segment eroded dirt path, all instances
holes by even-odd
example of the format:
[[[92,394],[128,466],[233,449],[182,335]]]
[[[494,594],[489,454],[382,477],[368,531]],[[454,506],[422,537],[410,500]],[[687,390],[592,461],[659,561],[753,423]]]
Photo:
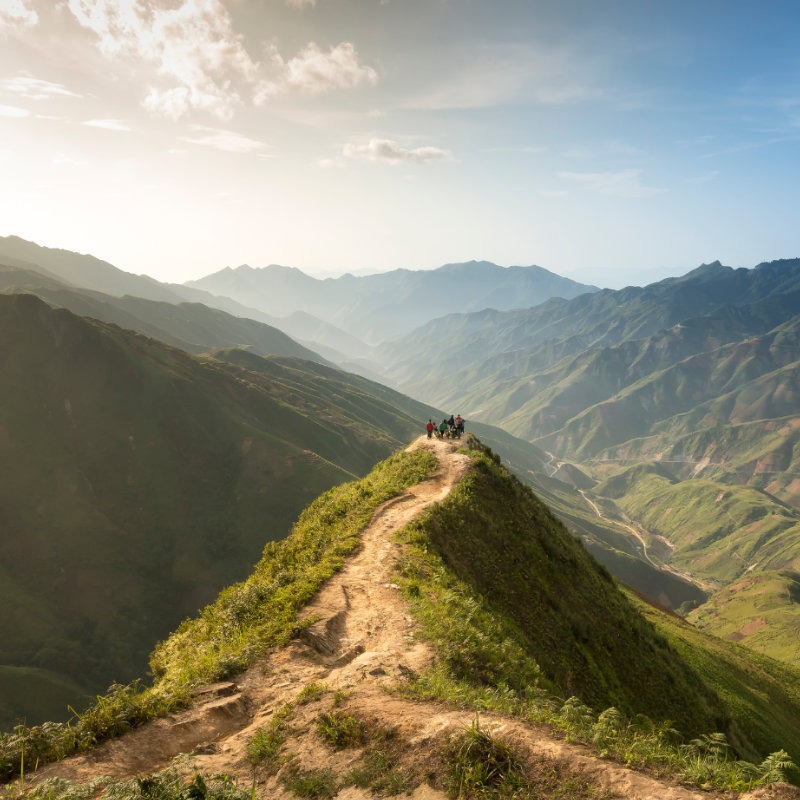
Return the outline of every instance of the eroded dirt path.
[[[440,464],[434,477],[380,507],[362,536],[362,546],[305,610],[305,616],[319,619],[300,639],[272,653],[234,681],[207,688],[192,708],[145,726],[85,754],[43,768],[37,778],[60,776],[80,783],[105,775],[124,780],[162,770],[177,756],[186,755],[184,770],[230,775],[247,787],[255,777],[258,798],[292,798],[276,776],[256,773],[246,760],[246,747],[253,735],[287,703],[294,703],[302,689],[318,683],[347,697],[347,711],[395,730],[421,763],[446,731],[470,727],[475,714],[428,703],[405,700],[386,691],[426,667],[433,657],[392,579],[393,570],[402,553],[392,534],[430,505],[443,499],[468,468],[469,458],[457,450],[458,442],[422,437],[411,446],[433,449]],[[613,795],[640,800],[706,800],[713,795],[663,783],[593,756],[588,749],[552,737],[547,731],[518,720],[485,714],[480,717],[481,728],[500,736],[531,759],[556,759],[567,763],[570,771]],[[328,767],[342,772],[361,756],[356,750],[335,753],[323,745],[313,726],[321,707],[310,704],[297,708],[283,754],[306,769]],[[420,780],[412,795],[417,800],[440,800],[446,796]],[[363,800],[372,796],[368,791],[349,787],[338,793],[339,800]]]

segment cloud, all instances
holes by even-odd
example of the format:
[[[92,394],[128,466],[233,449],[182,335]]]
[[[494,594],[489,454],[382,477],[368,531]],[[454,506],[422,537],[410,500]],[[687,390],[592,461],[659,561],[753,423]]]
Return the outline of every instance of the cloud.
[[[253,60],[245,47],[243,37],[234,30],[232,20],[222,0],[67,0],[69,9],[80,25],[96,34],[99,50],[109,58],[143,61],[154,66],[158,77],[150,83],[142,104],[149,112],[177,120],[196,110],[205,111],[223,120],[229,120],[248,98],[258,105],[274,95],[294,90],[315,94],[334,88],[350,88],[364,83],[375,84],[378,76],[373,68],[360,64],[354,45],[346,41],[325,52],[312,41],[291,59],[284,60],[274,47],[268,51],[268,63]],[[310,0],[290,0],[295,5],[308,5]],[[278,74],[269,79],[264,75],[267,68]]]
[[[644,197],[659,193],[664,190],[644,186],[641,181],[642,170],[628,169],[615,172],[582,173],[572,172],[559,172],[558,177],[581,185],[588,189],[604,195],[623,197]]]
[[[15,29],[24,29],[38,25],[38,16],[31,6],[31,0],[2,0],[0,3],[0,31],[4,28]]]
[[[320,49],[316,43],[311,42],[294,57],[285,63],[274,51],[272,60],[284,69],[282,81],[287,87],[314,94],[333,88],[349,88],[365,83],[374,85],[378,80],[377,72],[373,68],[361,64],[353,43],[343,42],[326,52]]]
[[[312,8],[316,6],[316,0],[286,0],[286,5],[291,7],[298,8],[302,8],[306,6],[312,7]]]
[[[393,164],[406,163],[420,163],[441,160],[448,160],[452,157],[449,151],[430,146],[409,149],[391,140],[374,138],[366,144],[346,144],[342,153],[346,158],[380,161]]]
[[[90,127],[95,127],[111,131],[128,132],[132,129],[127,125],[119,120],[113,119],[91,119],[83,122],[83,125]]]
[[[14,106],[0,105],[0,117],[22,118],[30,116],[31,112],[26,109]]]
[[[78,22],[97,36],[100,50],[108,57],[143,59],[154,65],[167,86],[152,86],[143,104],[150,111],[176,119],[195,109],[203,109],[223,119],[229,118],[242,101],[234,82],[254,83],[260,66],[250,58],[239,35],[234,32],[228,11],[220,0],[176,0],[167,7],[152,0],[68,0],[69,8]]]
[[[192,124],[191,128],[197,133],[193,137],[184,137],[184,141],[214,148],[225,152],[246,153],[258,152],[268,146],[264,143],[231,131]]]
[[[39,79],[24,74],[14,77],[0,80],[0,94],[9,94],[32,100],[41,100],[56,97],[69,97],[78,98],[82,95],[67,90],[63,85]]]

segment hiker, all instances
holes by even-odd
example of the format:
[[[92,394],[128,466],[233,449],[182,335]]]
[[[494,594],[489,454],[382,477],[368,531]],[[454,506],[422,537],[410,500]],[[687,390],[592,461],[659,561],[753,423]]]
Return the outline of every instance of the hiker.
[[[427,438],[430,439],[432,438],[432,433],[434,429],[434,426],[431,419],[429,419],[427,424],[426,426],[427,434]]]
[[[452,432],[455,426],[455,421],[453,416],[452,413],[450,417],[447,421],[448,426],[451,432]]]
[[[464,431],[464,421],[460,414],[455,417],[455,425],[456,435],[460,438]]]
[[[438,427],[439,431],[439,434],[440,438],[444,438],[445,431],[447,430],[447,423],[446,419],[443,419],[439,425]]]

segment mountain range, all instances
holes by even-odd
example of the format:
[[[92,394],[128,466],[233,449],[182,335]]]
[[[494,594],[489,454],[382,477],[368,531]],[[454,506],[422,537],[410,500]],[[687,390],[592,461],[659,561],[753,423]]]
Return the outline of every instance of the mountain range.
[[[0,392],[0,462],[3,466],[0,546],[5,606],[0,664],[0,721],[8,727],[22,716],[32,721],[59,717],[116,681],[127,682],[145,673],[147,656],[156,641],[225,586],[245,575],[267,542],[285,536],[299,510],[323,489],[357,476],[421,428],[434,409],[360,377],[342,372],[274,327],[195,303],[167,303],[155,282],[145,281],[151,298],[108,294],[69,284],[97,280],[110,290],[139,289],[123,274],[93,259],[13,241],[12,253],[0,255],[0,357],[4,379]],[[530,469],[541,465],[539,450],[498,430],[488,439],[505,443],[515,459]],[[21,251],[42,258],[48,270],[18,258]]]
[[[90,694],[101,680],[139,675],[146,650],[183,616],[251,566],[266,538],[264,519],[279,539],[313,493],[364,471],[433,418],[457,412],[552,509],[593,556],[623,582],[702,628],[790,663],[800,655],[796,634],[800,495],[797,465],[800,260],[775,261],[744,270],[708,263],[681,277],[616,291],[574,284],[537,267],[500,268],[484,262],[320,281],[285,267],[226,269],[181,288],[126,274],[94,258],[45,248],[11,237],[0,240],[0,288],[8,295],[4,374],[14,375],[4,391],[4,463],[29,466],[7,470],[9,509],[29,498],[5,547],[19,559],[38,524],[37,513],[50,512],[44,531],[64,529],[56,510],[85,530],[126,530],[107,508],[93,505],[101,485],[144,535],[142,549],[160,553],[153,534],[162,525],[174,554],[196,528],[209,547],[217,526],[241,518],[229,559],[219,558],[220,574],[207,584],[197,578],[216,558],[203,550],[186,566],[150,574],[159,585],[186,578],[208,587],[147,611],[162,624],[137,638],[138,666],[125,673],[96,668]],[[53,652],[77,652],[71,643],[36,650],[38,633],[66,630],[66,621],[45,610],[6,631],[23,642],[2,656],[8,686],[18,687],[22,667],[39,681],[82,683],[77,654],[69,671]],[[67,410],[82,396],[109,400],[88,415],[98,423],[88,455]],[[111,652],[111,627],[92,619],[75,637]],[[128,427],[140,459],[140,438],[170,447],[131,467],[131,442],[110,435]],[[28,589],[57,579],[51,574],[26,586],[10,581],[9,597],[25,598],[15,609],[41,608]],[[154,498],[147,519],[124,493]],[[35,444],[28,455],[7,433],[20,429]],[[106,439],[113,470],[96,475]],[[64,610],[73,616],[85,615],[93,600]],[[63,330],[71,349],[41,332]],[[72,476],[53,485],[41,475]]]

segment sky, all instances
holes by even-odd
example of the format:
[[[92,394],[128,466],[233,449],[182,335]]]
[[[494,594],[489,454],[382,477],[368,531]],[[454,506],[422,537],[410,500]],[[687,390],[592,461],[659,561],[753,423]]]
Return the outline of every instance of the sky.
[[[169,282],[185,282],[230,266],[284,264],[316,276],[429,268],[478,258],[504,266],[535,264],[583,283],[614,288],[681,274],[710,261],[744,267],[800,254],[800,2],[777,0],[0,0],[0,235],[16,235],[44,246],[89,253],[127,271]]]

